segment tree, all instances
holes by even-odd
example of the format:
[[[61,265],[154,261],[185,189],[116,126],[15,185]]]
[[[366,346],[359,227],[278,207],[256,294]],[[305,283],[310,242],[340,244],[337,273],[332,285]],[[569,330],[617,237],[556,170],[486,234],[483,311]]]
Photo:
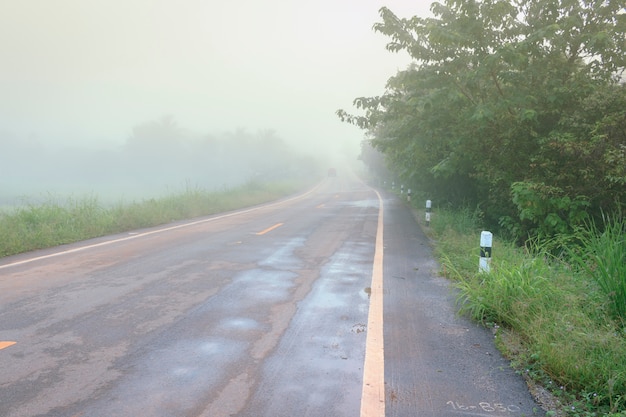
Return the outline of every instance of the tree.
[[[595,197],[587,194],[590,183],[573,183],[562,178],[562,172],[589,161],[582,153],[555,154],[555,143],[566,141],[581,150],[591,143],[602,144],[603,160],[621,161],[619,137],[609,143],[603,129],[618,131],[625,125],[615,104],[624,103],[618,82],[626,63],[626,18],[623,1],[581,0],[483,0],[446,0],[431,6],[434,17],[401,19],[385,7],[380,10],[382,21],[373,28],[389,37],[388,50],[408,52],[415,63],[389,80],[385,94],[380,97],[355,99],[355,106],[365,111],[364,116],[354,116],[338,110],[339,117],[368,130],[373,146],[385,153],[394,170],[404,177],[446,186],[446,198],[457,205],[460,201],[480,204],[491,222],[508,219],[505,223],[522,234],[540,227],[541,218],[525,219],[528,225],[521,225],[519,205],[513,200],[520,184],[545,184],[548,188],[530,187],[525,190],[549,189],[559,197],[559,208],[566,200],[592,203]],[[587,112],[585,126],[568,123],[586,106],[594,105],[593,97],[614,100],[605,108],[616,113]],[[613,190],[624,185],[602,173],[600,167],[593,165],[594,175],[587,176],[588,182],[612,181]],[[564,222],[572,218],[569,213],[547,207]],[[577,210],[587,210],[587,205],[572,206]],[[624,204],[624,195],[621,191],[618,204]],[[613,171],[619,178],[620,170],[614,167]],[[549,160],[550,170],[544,165]]]

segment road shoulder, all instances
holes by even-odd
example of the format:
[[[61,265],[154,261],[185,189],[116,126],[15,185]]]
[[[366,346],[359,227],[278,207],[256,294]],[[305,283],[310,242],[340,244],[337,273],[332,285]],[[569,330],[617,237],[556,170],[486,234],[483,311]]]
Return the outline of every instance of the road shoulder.
[[[396,197],[388,193],[385,197],[384,317],[386,406],[386,416],[454,416],[463,415],[516,416],[545,415],[532,398],[524,381],[511,367],[495,346],[492,332],[456,314],[454,289],[450,282],[438,275],[439,266],[434,259],[429,241],[417,223],[409,207]]]

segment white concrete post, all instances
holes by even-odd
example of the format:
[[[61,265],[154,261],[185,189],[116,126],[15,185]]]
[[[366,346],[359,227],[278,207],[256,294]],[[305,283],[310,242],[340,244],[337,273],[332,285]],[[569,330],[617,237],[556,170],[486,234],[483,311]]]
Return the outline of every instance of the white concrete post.
[[[480,251],[479,272],[489,272],[492,254],[492,233],[488,231],[482,231],[480,239]]]
[[[430,225],[431,215],[432,204],[431,200],[427,200],[426,203],[426,211],[425,215],[426,225],[428,226]]]
[[[407,201],[410,202],[411,200],[411,190],[409,187],[407,194]]]

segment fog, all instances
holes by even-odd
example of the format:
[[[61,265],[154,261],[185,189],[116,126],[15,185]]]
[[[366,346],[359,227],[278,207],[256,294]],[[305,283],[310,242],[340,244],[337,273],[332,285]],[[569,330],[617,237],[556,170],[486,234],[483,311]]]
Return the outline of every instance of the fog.
[[[382,94],[386,80],[409,63],[409,57],[385,51],[386,37],[371,30],[381,6],[386,6],[400,16],[427,15],[430,1],[319,0],[314,2],[279,0],[216,1],[212,0],[54,0],[0,0],[0,199],[0,203],[40,193],[109,193],[130,197],[188,184],[211,188],[227,186],[258,177],[270,179],[309,167],[313,160],[334,163],[340,158],[356,159],[364,132],[340,122],[334,113],[337,108],[350,108],[354,97]]]

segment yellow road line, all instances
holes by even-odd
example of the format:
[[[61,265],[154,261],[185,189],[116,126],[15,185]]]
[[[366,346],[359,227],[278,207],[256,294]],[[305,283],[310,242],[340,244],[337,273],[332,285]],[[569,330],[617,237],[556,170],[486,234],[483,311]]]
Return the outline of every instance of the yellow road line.
[[[262,231],[256,233],[256,235],[262,235],[267,233],[283,225],[283,223],[279,223],[272,226]]]
[[[384,355],[383,322],[383,202],[380,194],[376,192],[379,200],[379,210],[377,231],[372,275],[371,290],[367,330],[366,345],[360,417],[385,417]]]
[[[18,342],[10,341],[0,341],[0,350],[4,349],[13,345],[17,343]]]

